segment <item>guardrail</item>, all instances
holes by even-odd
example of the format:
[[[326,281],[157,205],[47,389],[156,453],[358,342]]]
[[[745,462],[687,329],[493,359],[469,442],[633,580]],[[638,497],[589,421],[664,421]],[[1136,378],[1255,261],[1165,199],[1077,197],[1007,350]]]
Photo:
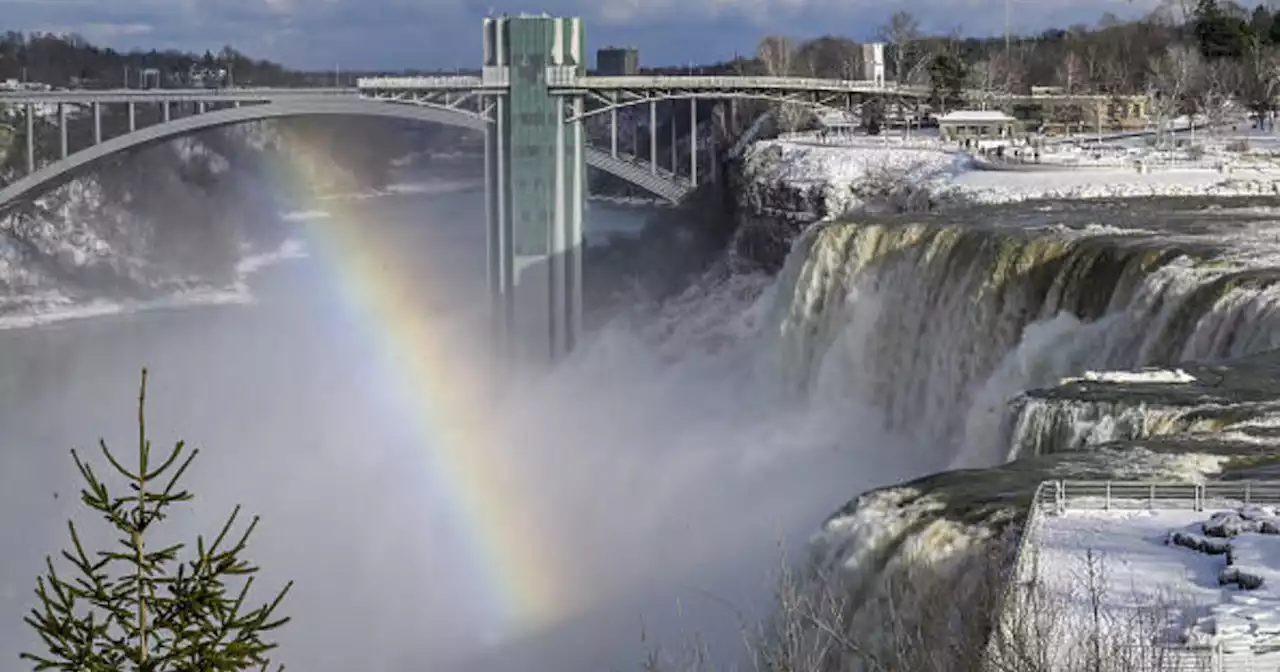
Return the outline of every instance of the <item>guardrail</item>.
[[[1200,511],[1258,504],[1280,505],[1280,481],[1223,481],[1204,483],[1187,483],[1156,481],[1051,480],[1040,483],[1034,491],[1017,549],[1010,577],[1004,589],[1003,604],[1009,604],[1029,568],[1029,552],[1044,515],[1061,515],[1070,510],[1101,510],[1186,509]],[[1153,655],[1146,656],[1150,670],[1138,668],[1132,672],[1260,672],[1280,669],[1280,650],[1229,650],[1218,643],[1212,646],[1165,646]]]
[[[1050,492],[1054,512],[1060,513],[1070,509],[1189,509],[1200,511],[1209,508],[1224,508],[1246,504],[1280,504],[1280,481],[1222,481],[1199,484],[1150,481],[1087,481],[1059,480],[1045,482],[1040,486]]]
[[[829,133],[824,135],[821,131],[800,131],[778,134],[777,140],[837,148],[842,147],[851,147],[873,149],[911,149],[934,150],[942,152],[956,152],[954,146],[928,137],[907,137],[887,134],[877,135]]]
[[[801,77],[712,75],[630,75],[626,76],[588,76],[574,78],[573,87],[602,90],[650,89],[665,90],[687,89],[708,90],[794,90],[840,92],[893,92],[918,94],[924,92],[923,87],[904,87],[896,84],[873,80],[851,80]]]

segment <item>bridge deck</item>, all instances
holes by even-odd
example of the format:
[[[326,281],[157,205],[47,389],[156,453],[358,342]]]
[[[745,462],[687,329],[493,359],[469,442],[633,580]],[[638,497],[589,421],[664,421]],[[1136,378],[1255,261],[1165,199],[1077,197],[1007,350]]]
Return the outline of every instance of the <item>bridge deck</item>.
[[[0,105],[43,104],[70,104],[74,105],[131,103],[204,102],[234,103],[348,99],[374,92],[446,91],[495,92],[506,89],[503,85],[483,82],[480,77],[373,77],[360,79],[357,87],[302,88],[139,89],[20,91],[0,91]],[[838,80],[815,78],[671,75],[656,76],[578,77],[563,85],[552,87],[554,93],[569,93],[587,91],[679,91],[707,93],[742,91],[780,91],[830,93],[873,93],[915,95],[928,94],[924,88],[861,80]]]
[[[609,91],[680,90],[713,92],[754,90],[841,93],[894,93],[921,95],[928,93],[926,87],[913,87],[869,80],[846,80],[794,77],[718,76],[684,75],[634,75],[630,76],[596,76],[574,77],[568,83],[551,85],[552,91],[571,92],[587,90]],[[360,90],[375,91],[409,91],[502,89],[503,85],[477,77],[425,77],[367,77],[358,79],[357,86]]]
[[[358,88],[233,88],[211,89],[137,89],[22,91],[0,91],[0,105],[37,104],[93,104],[150,103],[203,101],[208,102],[277,102],[327,100],[346,100],[360,97],[361,93]]]
[[[711,91],[778,90],[839,93],[844,92],[906,92],[917,93],[919,87],[900,87],[895,84],[878,82],[870,80],[843,80],[816,78],[790,77],[667,75],[648,76],[593,76],[579,77],[571,84],[556,88],[571,90],[681,90]]]

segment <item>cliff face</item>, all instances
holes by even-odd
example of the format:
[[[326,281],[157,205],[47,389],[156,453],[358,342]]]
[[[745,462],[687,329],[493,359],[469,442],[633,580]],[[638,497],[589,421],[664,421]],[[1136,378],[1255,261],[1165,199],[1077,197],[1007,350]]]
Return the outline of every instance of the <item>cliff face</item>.
[[[726,172],[736,224],[732,253],[745,264],[771,273],[780,270],[794,238],[812,222],[829,220],[860,211],[922,211],[945,204],[923,184],[955,168],[964,158],[938,149],[875,145],[872,139],[867,147],[827,146],[815,140],[755,142]]]
[[[282,193],[301,197],[321,191],[347,191],[379,187],[402,144],[395,141],[396,128],[381,124],[327,120],[310,122],[284,121],[254,123],[211,131],[136,151],[38,198],[34,203],[0,218],[0,315],[37,312],[99,299],[148,298],[181,289],[224,284],[233,281],[236,264],[246,254],[277,247],[288,233],[279,219]]]
[[[886,427],[956,469],[857,496],[825,523],[813,546],[812,591],[844,596],[848,634],[867,650],[888,655],[896,644],[883,611],[895,588],[927,576],[940,585],[957,585],[984,556],[1007,554],[1018,537],[1034,487],[1047,478],[1198,480],[1266,475],[1280,460],[1275,414],[1280,400],[1275,384],[1280,250],[1268,232],[1275,224],[1274,201],[1144,199],[972,207],[933,213],[854,217],[811,226],[795,243],[778,280],[772,319],[780,378],[816,401],[880,410]],[[983,605],[962,603],[956,608],[980,615]]]

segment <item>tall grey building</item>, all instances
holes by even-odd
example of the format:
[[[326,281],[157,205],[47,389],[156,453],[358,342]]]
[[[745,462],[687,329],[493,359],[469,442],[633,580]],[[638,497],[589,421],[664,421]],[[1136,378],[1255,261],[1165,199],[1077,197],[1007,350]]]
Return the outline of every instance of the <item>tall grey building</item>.
[[[600,76],[623,76],[639,74],[638,51],[634,48],[627,48],[610,47],[597,50],[597,71]]]

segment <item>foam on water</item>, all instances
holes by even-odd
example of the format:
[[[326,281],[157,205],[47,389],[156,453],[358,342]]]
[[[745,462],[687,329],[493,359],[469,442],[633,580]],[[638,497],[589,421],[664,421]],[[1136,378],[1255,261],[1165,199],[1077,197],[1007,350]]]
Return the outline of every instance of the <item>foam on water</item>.
[[[54,289],[37,295],[23,297],[23,306],[0,316],[0,330],[28,328],[48,324],[152,310],[216,305],[251,304],[256,300],[247,282],[256,273],[281,263],[307,257],[303,241],[290,239],[283,242],[276,251],[247,255],[236,265],[237,278],[231,285],[222,287],[197,287],[175,291],[161,298],[142,300],[111,300],[101,299],[79,302]]]

